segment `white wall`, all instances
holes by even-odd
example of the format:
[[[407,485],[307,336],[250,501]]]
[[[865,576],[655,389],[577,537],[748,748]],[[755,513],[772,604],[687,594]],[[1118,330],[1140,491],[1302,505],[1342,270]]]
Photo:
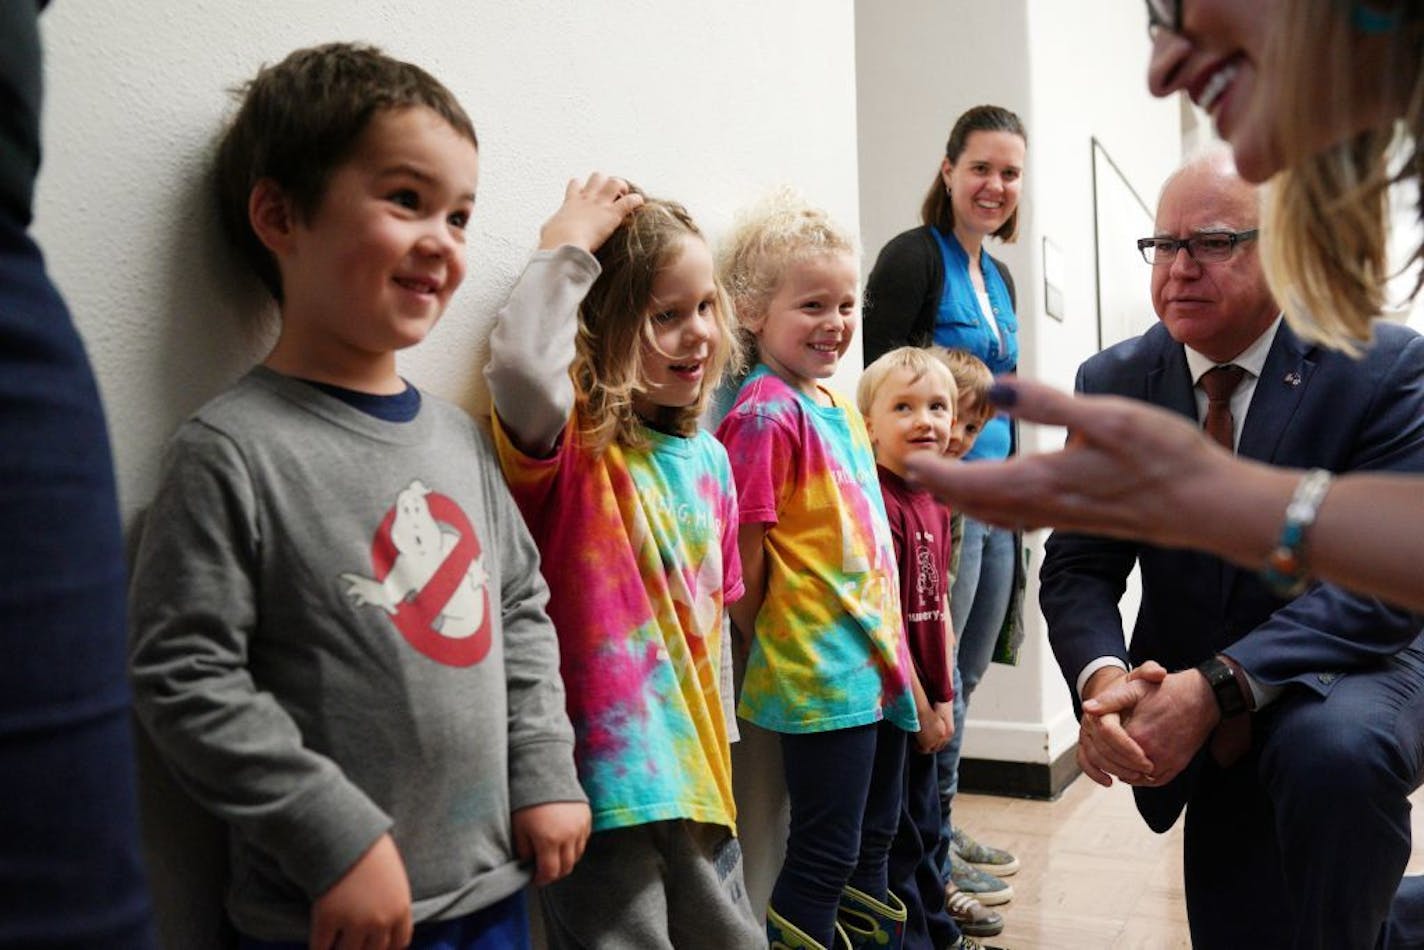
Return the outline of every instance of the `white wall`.
[[[152,492],[161,445],[183,417],[239,375],[264,349],[238,329],[257,299],[226,262],[205,180],[215,136],[230,107],[226,91],[296,47],[338,39],[371,42],[429,69],[457,94],[476,124],[482,144],[481,186],[470,241],[471,272],[431,341],[403,355],[402,370],[422,385],[480,412],[486,405],[478,371],[491,318],[569,177],[600,169],[628,176],[651,192],[682,200],[715,239],[736,209],[776,184],[790,183],[853,227],[857,218],[852,12],[850,0],[727,0],[716,5],[636,0],[582,4],[559,0],[381,0],[147,0],[141,7],[117,0],[56,4],[42,19],[48,82],[45,161],[40,181],[37,232],[90,350],[111,421],[125,517],[144,504]]]
[[[903,230],[919,225],[919,207],[939,168],[949,131],[958,115],[975,104],[997,104],[1017,112],[1027,125],[1032,143],[1036,144],[1026,48],[1028,0],[998,0],[992,3],[946,0],[858,0],[856,7],[856,73],[858,101],[861,233],[867,274],[883,244]],[[1023,294],[1021,242],[992,250],[1003,253]],[[1022,203],[1021,221],[1035,213],[1031,202]]]
[[[986,101],[1013,109],[1023,119],[1030,139],[1018,242],[993,247],[1014,274],[1018,293],[1022,374],[1071,388],[1077,365],[1096,351],[1097,331],[1090,140],[1096,135],[1149,203],[1182,152],[1178,103],[1151,99],[1144,86],[1148,48],[1144,7],[1138,0],[1008,0],[987,4],[956,0],[906,0],[893,4],[861,0],[856,4],[861,217],[868,266],[886,239],[918,222],[918,207],[939,163],[950,126],[963,109]],[[1027,602],[1028,638],[1019,667],[993,666],[975,694],[964,744],[965,757],[1046,764],[1071,747],[1077,732],[1064,683],[1049,650],[1036,601],[1042,537],[1036,537]],[[1046,236],[1063,252],[1065,317],[1061,323],[1046,316],[1043,307],[1042,239]],[[1027,451],[1061,447],[1063,431],[1024,429]],[[1141,265],[1142,301],[1150,314],[1147,266]]]
[[[42,19],[48,83],[45,162],[39,184],[37,232],[90,351],[108,411],[126,524],[151,498],[163,443],[181,419],[235,379],[264,352],[265,337],[241,329],[262,301],[222,248],[206,177],[216,133],[231,104],[225,91],[298,46],[340,39],[371,42],[426,67],[454,91],[474,120],[482,142],[481,186],[470,239],[471,273],[431,340],[402,357],[402,371],[421,385],[481,413],[487,403],[479,375],[490,320],[570,177],[601,169],[630,177],[652,193],[682,200],[715,240],[738,208],[778,184],[789,183],[853,228],[858,216],[853,18],[851,0],[723,0],[716,4],[638,0],[578,3],[567,0],[243,0],[91,0],[56,4]],[[753,900],[763,899],[779,857],[775,758],[752,742],[737,758]],[[210,934],[188,928],[204,907],[200,898],[164,920],[174,946],[212,946]],[[188,886],[198,874],[193,856],[155,870],[161,888]],[[169,800],[159,810],[169,826],[190,820]]]
[[[1035,265],[1030,326],[1021,366],[1024,373],[1069,389],[1079,364],[1097,350],[1096,296],[1090,139],[1096,137],[1154,212],[1157,192],[1182,155],[1180,106],[1176,100],[1155,100],[1147,93],[1145,80],[1149,53],[1144,6],[1136,0],[1088,0],[1072,4],[1030,0],[1029,43],[1037,138],[1029,160],[1034,211],[1027,240]],[[982,715],[1013,719],[1036,713],[1048,729],[1048,761],[1072,746],[1077,734],[1064,681],[1047,645],[1041,614],[1037,610],[1037,570],[1030,574],[1030,636],[1039,646],[1040,661],[1007,672],[981,705]],[[1065,316],[1062,322],[1048,318],[1043,309],[1041,247],[1045,236],[1062,251],[1066,263]],[[1023,438],[1029,451],[1061,448],[1063,431],[1029,428]],[[1143,313],[1151,320],[1150,267],[1134,260],[1127,279],[1140,281]],[[1035,564],[1041,564],[1043,533],[1035,538]]]

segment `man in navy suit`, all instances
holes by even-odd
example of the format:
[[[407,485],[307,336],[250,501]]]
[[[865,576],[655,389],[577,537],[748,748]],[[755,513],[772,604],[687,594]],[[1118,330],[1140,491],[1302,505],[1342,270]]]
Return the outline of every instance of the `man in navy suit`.
[[[1276,594],[1255,574],[1204,554],[1059,531],[1047,542],[1040,597],[1052,646],[1081,716],[1078,761],[1088,775],[1105,786],[1115,776],[1133,785],[1139,812],[1156,832],[1166,831],[1186,808],[1184,865],[1188,916],[1195,948],[1339,947],[1420,946],[1403,935],[1424,904],[1421,878],[1401,878],[1411,849],[1408,795],[1424,778],[1424,619],[1321,583],[1292,598]],[[1092,357],[1079,368],[1077,390],[1137,398],[1206,422],[1208,432],[1242,455],[1289,468],[1424,470],[1424,337],[1384,323],[1359,361],[1303,342],[1284,324],[1260,268],[1256,192],[1237,177],[1228,152],[1210,152],[1178,170],[1161,192],[1154,239],[1144,241],[1158,326]],[[1142,601],[1129,650],[1117,606],[1134,563],[1142,570]]]

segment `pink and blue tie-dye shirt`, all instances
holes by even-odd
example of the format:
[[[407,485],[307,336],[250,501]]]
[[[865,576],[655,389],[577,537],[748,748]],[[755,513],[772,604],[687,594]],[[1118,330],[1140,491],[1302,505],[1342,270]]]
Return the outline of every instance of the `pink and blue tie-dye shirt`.
[[[735,474],[742,523],[765,523],[766,586],[738,707],[739,716],[773,731],[800,733],[851,727],[887,718],[909,731],[919,728],[909,678],[910,660],[903,636],[893,546],[869,439],[861,415],[832,392],[832,407],[821,406],[760,365],[742,385],[735,404],[718,429]]]
[[[645,429],[649,447],[640,451],[615,444],[597,457],[582,444],[576,424],[569,423],[554,457],[534,459],[519,451],[495,418],[495,445],[509,485],[539,548],[551,593],[548,609],[558,635],[569,712],[576,734],[575,757],[580,780],[591,802],[594,831],[678,818],[735,827],[727,728],[719,692],[719,670],[726,661],[722,621],[724,601],[739,599],[743,589],[737,548],[737,503],[725,450],[708,432],[682,439]]]

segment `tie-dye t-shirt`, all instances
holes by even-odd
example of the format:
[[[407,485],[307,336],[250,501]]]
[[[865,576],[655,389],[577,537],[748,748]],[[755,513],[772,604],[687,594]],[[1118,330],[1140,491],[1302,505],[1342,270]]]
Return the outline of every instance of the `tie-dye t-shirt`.
[[[576,736],[575,757],[580,780],[591,802],[594,831],[679,818],[735,827],[729,744],[719,690],[719,672],[725,650],[722,621],[724,601],[740,598],[743,588],[736,546],[738,523],[731,471],[723,447],[707,432],[684,439],[644,429],[650,445],[638,451],[614,444],[598,458],[581,443],[576,425],[568,425],[554,457],[536,460],[519,452],[495,418],[495,443],[507,480],[540,551],[551,594],[548,608],[560,643],[560,666]]]
[[[910,660],[903,636],[893,547],[869,439],[860,413],[832,392],[833,405],[824,408],[761,365],[742,385],[735,404],[718,429],[735,473],[742,523],[765,523],[766,590],[743,683],[738,715],[774,732],[802,733],[853,727],[886,718],[909,731],[919,728],[908,673]]]

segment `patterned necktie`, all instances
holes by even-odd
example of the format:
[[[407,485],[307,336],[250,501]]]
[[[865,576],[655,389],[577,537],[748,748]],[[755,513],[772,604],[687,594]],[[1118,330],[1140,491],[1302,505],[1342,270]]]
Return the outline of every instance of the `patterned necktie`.
[[[1229,451],[1234,451],[1233,420],[1230,405],[1232,396],[1247,372],[1235,363],[1215,367],[1204,374],[1197,383],[1208,396],[1208,405],[1203,427],[1207,435]]]

